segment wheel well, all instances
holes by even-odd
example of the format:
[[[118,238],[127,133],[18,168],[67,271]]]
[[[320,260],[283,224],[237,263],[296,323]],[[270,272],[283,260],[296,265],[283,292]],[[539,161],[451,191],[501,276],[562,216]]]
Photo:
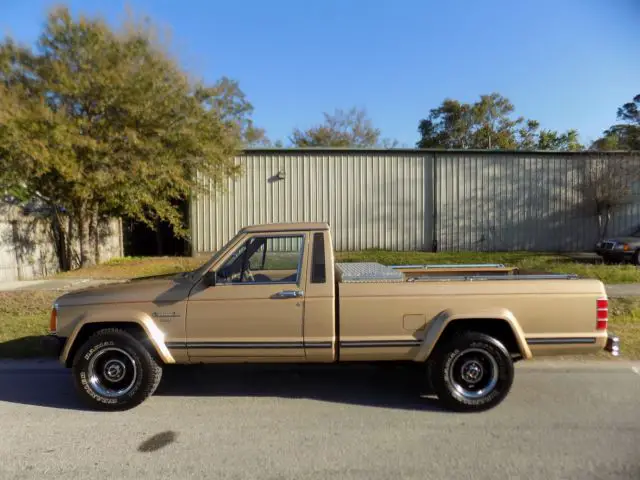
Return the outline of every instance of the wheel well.
[[[77,351],[91,336],[101,330],[115,328],[125,331],[130,334],[144,346],[159,363],[163,363],[154,346],[151,343],[144,329],[140,324],[133,322],[101,322],[99,323],[89,323],[82,326],[75,339],[68,354],[65,364],[66,367],[70,367]]]
[[[488,335],[496,339],[502,343],[510,354],[517,359],[522,358],[522,353],[520,349],[514,333],[511,327],[507,321],[499,319],[462,319],[452,321],[447,325],[439,338],[437,343],[446,342],[458,335],[464,332],[472,331]]]

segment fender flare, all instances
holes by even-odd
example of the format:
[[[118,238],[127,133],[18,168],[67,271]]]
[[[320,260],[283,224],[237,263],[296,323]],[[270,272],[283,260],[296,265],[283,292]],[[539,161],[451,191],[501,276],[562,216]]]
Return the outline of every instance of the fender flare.
[[[146,314],[141,312],[133,312],[114,309],[107,312],[98,312],[83,317],[78,321],[71,334],[67,339],[59,359],[62,364],[66,365],[72,348],[75,343],[80,332],[85,325],[91,325],[103,323],[130,324],[136,324],[142,328],[151,344],[162,361],[166,364],[174,364],[175,360],[167,347],[165,343],[165,335],[156,324],[152,318]]]
[[[423,362],[427,360],[435,347],[440,337],[448,325],[453,322],[459,320],[476,320],[480,322],[482,319],[491,320],[498,320],[506,322],[512,330],[519,349],[524,359],[528,359],[532,358],[532,353],[526,341],[524,333],[515,316],[509,310],[502,308],[496,308],[494,309],[489,309],[478,312],[469,312],[457,311],[454,309],[448,309],[441,312],[428,324],[423,341],[417,354],[414,360],[418,362]]]

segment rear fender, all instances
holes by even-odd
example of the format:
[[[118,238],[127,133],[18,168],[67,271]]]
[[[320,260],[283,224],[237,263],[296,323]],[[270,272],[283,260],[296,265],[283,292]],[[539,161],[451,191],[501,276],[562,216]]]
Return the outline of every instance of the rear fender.
[[[478,312],[466,312],[453,309],[444,310],[439,314],[428,324],[424,340],[414,360],[420,362],[424,362],[431,354],[442,334],[450,323],[459,320],[469,320],[478,321],[478,330],[482,332],[482,320],[500,320],[505,322],[510,326],[523,359],[530,359],[532,355],[525,338],[524,333],[513,313],[506,309],[502,308],[488,309]]]
[[[109,311],[90,313],[80,318],[66,342],[60,357],[60,362],[66,365],[70,353],[79,333],[85,325],[106,323],[127,324],[135,324],[141,327],[160,358],[165,364],[174,364],[175,360],[166,345],[164,339],[164,334],[158,327],[152,318],[148,315],[142,312],[134,312],[116,309],[109,309]]]

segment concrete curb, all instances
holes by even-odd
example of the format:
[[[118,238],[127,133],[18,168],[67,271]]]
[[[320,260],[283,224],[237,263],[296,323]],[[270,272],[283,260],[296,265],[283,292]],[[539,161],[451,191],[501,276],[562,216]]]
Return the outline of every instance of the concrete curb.
[[[128,282],[124,279],[82,279],[74,278],[72,279],[51,279],[7,282],[0,282],[0,292],[48,291],[58,291],[63,292],[105,285]]]

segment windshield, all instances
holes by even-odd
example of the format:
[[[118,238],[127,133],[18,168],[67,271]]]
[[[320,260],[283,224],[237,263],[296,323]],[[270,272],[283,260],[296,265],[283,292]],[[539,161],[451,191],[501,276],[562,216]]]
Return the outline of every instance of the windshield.
[[[229,246],[236,242],[239,237],[244,233],[240,232],[233,237],[222,247],[215,252],[211,258],[206,261],[203,265],[192,271],[187,274],[190,280],[194,280],[198,278],[203,275],[220,256],[227,250]]]

